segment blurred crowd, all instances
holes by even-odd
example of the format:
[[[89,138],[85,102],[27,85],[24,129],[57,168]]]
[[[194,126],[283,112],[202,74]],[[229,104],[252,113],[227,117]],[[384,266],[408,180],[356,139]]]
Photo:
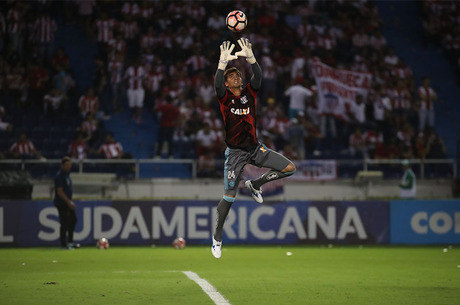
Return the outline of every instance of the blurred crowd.
[[[446,53],[454,65],[456,65],[460,72],[460,3],[457,1],[443,1],[423,0],[423,8],[424,20],[423,24],[426,36],[429,42],[432,42],[441,44]]]
[[[10,100],[1,104],[18,103],[31,105],[48,115],[58,115],[73,96],[69,109],[78,109],[80,119],[76,141],[87,148],[80,148],[73,143],[69,152],[78,159],[103,154],[102,145],[116,140],[103,138],[104,132],[97,129],[113,112],[130,111],[133,122],[142,123],[142,112],[152,113],[159,124],[158,142],[152,150],[152,157],[199,158],[201,172],[212,174],[216,159],[222,158],[224,144],[223,125],[213,86],[213,78],[217,65],[220,43],[224,40],[236,41],[241,35],[250,39],[256,57],[263,71],[263,85],[259,95],[259,137],[267,146],[282,152],[292,159],[319,158],[445,158],[444,144],[433,128],[435,123],[434,110],[438,101],[435,89],[431,87],[429,76],[415,80],[411,70],[387,43],[381,32],[382,22],[374,3],[365,1],[238,1],[231,4],[225,1],[98,1],[75,0],[60,3],[66,20],[75,20],[98,45],[94,83],[81,97],[71,91],[77,81],[72,76],[68,55],[53,45],[53,35],[58,30],[53,6],[54,2],[41,1],[39,5],[21,1],[6,5],[0,17],[1,36],[0,47],[1,90]],[[318,91],[309,66],[314,57],[334,68],[370,73],[372,77],[371,89],[367,97],[359,96],[346,110],[346,119],[318,109]],[[232,33],[225,27],[225,16],[233,9],[243,10],[248,18],[248,28],[242,33]],[[231,63],[239,68],[247,82],[252,73],[244,58]],[[426,1],[423,6],[429,10],[436,1]]]

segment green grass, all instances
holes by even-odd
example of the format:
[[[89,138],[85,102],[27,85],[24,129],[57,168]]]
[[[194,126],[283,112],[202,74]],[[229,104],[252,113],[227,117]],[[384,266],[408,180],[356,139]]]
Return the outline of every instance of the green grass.
[[[121,304],[214,304],[197,284],[187,278],[181,271],[190,270],[207,280],[233,304],[405,304],[460,304],[460,250],[453,248],[444,254],[441,247],[338,247],[333,248],[290,246],[277,247],[229,246],[224,248],[223,256],[219,261],[213,258],[208,247],[189,247],[184,250],[175,250],[169,247],[113,247],[106,251],[93,248],[85,248],[69,251],[48,248],[0,249],[0,301],[1,305],[12,304]],[[293,256],[286,256],[287,251],[293,252]]]

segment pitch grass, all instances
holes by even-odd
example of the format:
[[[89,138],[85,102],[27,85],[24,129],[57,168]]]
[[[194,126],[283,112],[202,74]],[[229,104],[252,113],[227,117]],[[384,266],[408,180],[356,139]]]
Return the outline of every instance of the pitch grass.
[[[228,246],[224,248],[223,256],[219,261],[213,258],[208,247],[189,246],[184,250],[176,250],[169,247],[113,247],[108,250],[98,250],[90,246],[71,251],[48,248],[13,249],[0,249],[0,300],[1,304],[152,304],[214,304],[196,283],[188,279],[181,271],[191,270],[208,281],[233,304],[405,304],[460,304],[460,250],[453,248],[444,253],[442,247],[318,247],[284,246],[280,247]],[[287,257],[286,252],[293,252]]]

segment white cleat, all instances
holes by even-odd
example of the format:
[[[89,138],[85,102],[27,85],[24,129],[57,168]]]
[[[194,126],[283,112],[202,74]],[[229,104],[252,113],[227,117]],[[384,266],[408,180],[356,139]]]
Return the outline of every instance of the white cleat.
[[[247,180],[245,183],[246,188],[251,192],[251,195],[255,201],[259,203],[263,203],[263,199],[261,193],[262,193],[262,189],[258,190],[255,189],[252,184],[251,180]]]
[[[214,257],[218,259],[219,258],[221,257],[221,252],[222,242],[216,241],[213,235],[213,243],[212,248],[211,250]]]

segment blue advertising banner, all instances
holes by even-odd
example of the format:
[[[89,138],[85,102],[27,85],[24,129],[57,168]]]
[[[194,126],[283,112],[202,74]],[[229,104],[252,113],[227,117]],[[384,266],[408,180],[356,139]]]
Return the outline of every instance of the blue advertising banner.
[[[432,200],[428,201],[408,200],[391,201],[391,244],[460,244],[460,200]]]
[[[315,202],[303,201],[272,203],[268,205],[258,205],[251,201],[237,201],[230,210],[224,229],[224,237],[226,244],[323,244],[327,243],[352,244],[386,244],[390,242],[389,221],[389,202]],[[209,244],[216,224],[216,201],[78,201],[77,206],[77,223],[74,240],[82,244],[92,244],[101,237],[109,238],[111,244],[128,245],[170,244],[174,238],[180,236],[185,238],[189,244]],[[34,246],[59,245],[59,223],[57,210],[49,201],[0,201],[0,245]]]

